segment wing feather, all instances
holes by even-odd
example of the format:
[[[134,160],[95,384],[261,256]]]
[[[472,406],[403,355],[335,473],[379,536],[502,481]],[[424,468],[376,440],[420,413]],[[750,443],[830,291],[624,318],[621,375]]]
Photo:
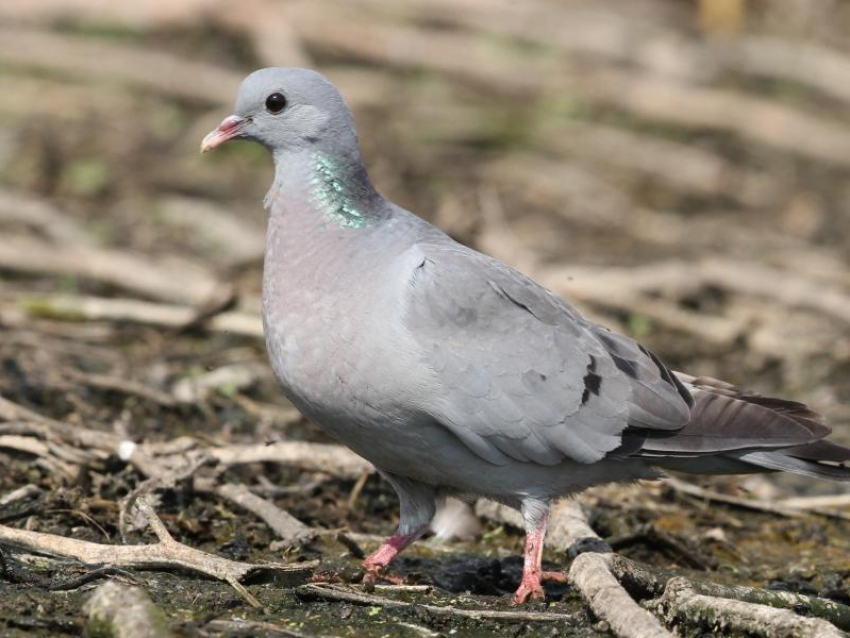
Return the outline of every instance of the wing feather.
[[[409,274],[404,319],[407,330],[419,346],[423,362],[436,380],[434,395],[423,397],[421,407],[477,454],[495,464],[519,461],[553,465],[567,458],[586,463],[596,462],[621,446],[623,431],[631,425],[667,431],[679,429],[689,420],[690,397],[653,355],[631,340],[593,324],[552,293],[498,261],[457,244],[445,242],[415,246],[418,254],[406,261],[418,265]]]

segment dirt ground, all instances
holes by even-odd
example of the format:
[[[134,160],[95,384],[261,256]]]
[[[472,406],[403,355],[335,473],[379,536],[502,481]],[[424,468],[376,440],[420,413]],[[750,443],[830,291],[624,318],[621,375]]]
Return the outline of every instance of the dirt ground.
[[[722,378],[763,393],[803,401],[828,417],[838,441],[850,440],[850,10],[840,2],[700,0],[581,1],[385,0],[275,2],[51,0],[0,5],[0,447],[0,526],[106,544],[154,543],[158,538],[129,502],[145,496],[174,539],[210,554],[251,563],[321,561],[320,571],[356,572],[358,548],[369,551],[397,524],[397,500],[388,485],[356,464],[344,468],[307,458],[229,463],[219,451],[298,442],[333,443],[289,405],[272,377],[262,341],[258,303],[265,216],[261,202],[271,180],[271,162],[262,148],[234,143],[209,156],[198,155],[199,139],[229,113],[240,79],[253,68],[272,65],[316,67],[338,84],[353,110],[367,163],[380,191],[464,241],[525,271],[599,321],[637,337],[677,370]],[[404,554],[396,567],[410,588],[376,590],[377,603],[324,598],[304,586],[309,570],[245,580],[249,599],[228,583],[180,570],[109,569],[37,553],[0,540],[0,635],[82,635],[84,602],[105,578],[145,588],[179,636],[605,636],[610,627],[588,610],[574,586],[560,586],[528,610],[569,618],[475,618],[428,609],[426,605],[505,612],[521,571],[522,533],[507,523],[482,516],[480,533],[465,541],[426,540]],[[794,477],[681,478],[703,492],[661,483],[594,490],[583,502],[594,530],[624,557],[695,580],[796,592],[850,605],[850,518],[846,487]],[[310,539],[291,542],[219,490],[222,485],[241,486],[304,523]],[[704,621],[664,620],[682,636],[710,632]],[[552,567],[570,564],[561,547],[545,554]],[[137,444],[137,457],[118,452],[118,440]]]

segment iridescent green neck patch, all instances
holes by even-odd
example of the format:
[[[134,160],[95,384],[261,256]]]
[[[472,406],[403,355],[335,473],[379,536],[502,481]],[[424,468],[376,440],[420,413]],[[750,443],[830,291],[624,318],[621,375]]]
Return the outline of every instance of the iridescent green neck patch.
[[[311,194],[315,203],[329,219],[346,228],[361,228],[370,224],[372,220],[354,204],[353,192],[356,186],[351,183],[351,178],[335,159],[323,152],[316,152],[313,157],[313,174],[311,180]]]

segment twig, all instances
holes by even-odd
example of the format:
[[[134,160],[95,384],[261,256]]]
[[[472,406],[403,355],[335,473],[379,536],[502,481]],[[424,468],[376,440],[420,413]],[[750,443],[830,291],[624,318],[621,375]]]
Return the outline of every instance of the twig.
[[[0,220],[24,224],[35,228],[57,242],[75,243],[79,245],[91,244],[91,237],[66,214],[56,209],[47,201],[24,192],[15,192],[0,188]]]
[[[346,501],[346,509],[351,510],[355,507],[356,502],[366,483],[369,477],[374,472],[371,468],[363,470],[352,488]]]
[[[657,549],[668,554],[681,564],[692,569],[705,570],[716,567],[716,563],[712,558],[704,556],[695,548],[687,545],[674,535],[660,530],[650,523],[640,527],[635,533],[608,539],[608,543],[614,551],[640,544],[645,545],[651,549]]]
[[[66,481],[74,479],[77,473],[72,465],[58,458],[51,453],[51,446],[44,442],[32,437],[9,434],[0,436],[0,449],[8,449],[37,457],[36,464],[44,467],[52,474],[63,477]]]
[[[51,419],[0,396],[0,420],[25,422],[28,429],[37,433],[47,440],[61,439],[63,441],[85,449],[98,450],[115,450],[120,442],[120,437],[106,431],[99,431],[69,424]]]
[[[354,558],[359,559],[363,559],[366,555],[364,551],[356,541],[348,535],[341,531],[336,534],[336,540],[346,547]]]
[[[827,621],[815,618],[804,618],[790,611],[730,599],[713,597],[698,592],[687,579],[678,577],[667,582],[664,595],[652,604],[670,620],[690,625],[696,624],[712,632],[730,630],[767,638],[783,637],[792,638],[841,638],[845,634]]]
[[[295,593],[301,598],[307,600],[319,599],[344,601],[362,605],[375,606],[391,609],[408,609],[413,608],[422,609],[435,616],[442,617],[460,617],[478,620],[499,620],[507,622],[576,622],[576,615],[572,614],[541,612],[506,611],[466,609],[449,606],[443,606],[405,602],[384,597],[357,592],[347,588],[333,585],[306,584],[298,587]]]
[[[204,269],[184,260],[173,258],[165,260],[161,257],[154,261],[144,255],[97,247],[71,244],[55,244],[23,236],[2,236],[0,240],[0,267],[21,272],[67,276],[72,275],[110,285],[155,299],[173,302],[200,304],[209,298],[219,284],[213,276]]]
[[[29,484],[11,491],[0,498],[0,509],[9,507],[21,501],[28,500],[38,497],[42,492],[41,488],[33,484]]]
[[[105,565],[126,568],[147,569],[184,569],[229,583],[253,605],[257,604],[256,599],[239,582],[251,575],[263,572],[299,576],[304,576],[318,564],[314,561],[294,564],[272,563],[252,564],[233,561],[192,548],[174,540],[155,515],[147,517],[159,539],[157,544],[143,545],[105,545],[0,525],[0,543],[50,555],[73,558],[87,565]],[[141,498],[140,503],[145,512],[152,513],[152,508]]]
[[[265,248],[265,235],[261,226],[249,224],[249,220],[228,208],[217,204],[211,200],[178,196],[171,196],[159,201],[161,213],[168,223],[189,230],[200,239],[210,256],[218,262],[223,261],[232,267],[233,266],[262,260]]]
[[[14,28],[5,27],[0,35],[0,59],[6,64],[23,65],[28,68],[40,68],[77,77],[88,82],[95,80],[135,84],[164,94],[195,102],[201,100],[218,105],[229,95],[235,94],[242,78],[240,73],[229,71],[220,67],[192,61],[161,51],[154,51],[147,48],[76,38],[56,33],[31,30],[18,26]],[[162,73],[162,69],[169,69],[169,73]]]
[[[722,503],[742,508],[785,517],[801,517],[803,513],[772,503],[732,496],[686,482],[673,477],[667,477],[664,483],[676,492],[700,499]]]
[[[173,407],[176,403],[174,397],[157,389],[132,380],[110,375],[87,373],[74,369],[69,369],[62,372],[72,379],[97,389],[122,393],[139,397],[166,407]]]
[[[799,614],[821,618],[844,630],[850,629],[850,607],[832,600],[788,591],[766,589],[739,585],[728,585],[705,581],[688,579],[691,588],[698,593],[717,598],[723,598],[794,611]],[[611,564],[613,572],[630,593],[640,600],[659,597],[664,593],[666,585],[671,579],[678,578],[676,574],[647,567],[620,555],[614,555]]]
[[[234,637],[243,636],[262,636],[266,638],[330,638],[319,634],[306,634],[275,624],[261,621],[231,620],[216,619],[204,624],[204,628],[216,632],[222,632],[226,635]]]
[[[219,367],[198,376],[182,378],[171,387],[174,398],[183,403],[193,403],[202,402],[211,393],[220,388],[228,388],[237,391],[246,389],[255,384],[265,373],[268,377],[272,373],[265,367],[243,363],[234,363]]]
[[[817,510],[822,508],[843,507],[850,507],[850,494],[845,493],[841,494],[788,498],[777,501],[780,506],[797,510]]]
[[[155,636],[164,638],[173,635],[163,612],[151,600],[147,593],[140,588],[120,584],[114,581],[108,581],[96,589],[82,609],[88,617],[85,635],[109,636],[113,638],[151,638]]]
[[[146,495],[158,489],[174,488],[179,482],[189,479],[201,467],[211,460],[205,450],[192,450],[181,456],[177,465],[170,467],[166,465],[159,459],[152,458],[143,452],[138,446],[134,446],[129,456],[129,462],[148,478],[139,484],[135,489],[122,499],[119,515],[119,531],[124,542],[126,542],[132,508],[137,505],[141,511],[143,505],[149,506]],[[146,516],[149,522],[151,516]]]
[[[182,328],[196,318],[196,311],[192,307],[180,305],[170,305],[129,299],[107,298],[84,296],[54,295],[40,295],[20,298],[18,303],[29,315],[68,321],[114,321],[172,328]],[[259,315],[240,311],[230,311],[217,315],[204,323],[204,329],[213,332],[222,332],[246,337],[263,338],[262,322]]]
[[[624,638],[672,638],[673,634],[667,631],[652,614],[639,606],[622,587],[611,571],[611,555],[592,553],[585,553],[577,556],[570,567],[569,574],[570,582],[576,587],[595,614],[606,621],[615,635]]]
[[[246,446],[232,445],[209,450],[210,454],[224,466],[229,466],[252,463],[264,463],[268,462],[284,464],[310,471],[321,471],[338,477],[352,479],[359,478],[364,470],[373,471],[372,465],[349,450],[338,445],[301,442],[277,442],[269,445],[252,445]]]
[[[317,532],[284,510],[272,503],[254,494],[244,485],[228,483],[212,485],[204,481],[196,480],[195,489],[204,492],[212,492],[246,510],[254,514],[262,520],[273,530],[280,540],[279,545],[289,547],[307,544],[317,536]]]

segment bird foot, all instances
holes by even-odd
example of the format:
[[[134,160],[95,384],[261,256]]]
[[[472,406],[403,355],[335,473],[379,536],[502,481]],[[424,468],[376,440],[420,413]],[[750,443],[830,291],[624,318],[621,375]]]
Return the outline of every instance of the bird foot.
[[[398,585],[404,583],[404,578],[384,573],[388,566],[401,550],[421,534],[421,530],[411,534],[404,535],[398,534],[393,536],[388,539],[373,553],[364,560],[361,564],[364,574],[361,581],[367,589],[373,589],[378,580],[383,580]]]
[[[530,601],[535,602],[542,602],[546,600],[545,592],[541,583],[548,582],[562,584],[567,582],[567,576],[563,572],[551,571],[543,571],[535,573],[531,572],[523,574],[520,585],[513,597],[511,603],[512,606],[518,606]]]
[[[364,562],[363,567],[364,572],[361,581],[367,592],[373,591],[376,584],[380,581],[385,581],[395,585],[402,585],[405,581],[404,577],[384,572],[385,566],[378,566],[366,565]]]

